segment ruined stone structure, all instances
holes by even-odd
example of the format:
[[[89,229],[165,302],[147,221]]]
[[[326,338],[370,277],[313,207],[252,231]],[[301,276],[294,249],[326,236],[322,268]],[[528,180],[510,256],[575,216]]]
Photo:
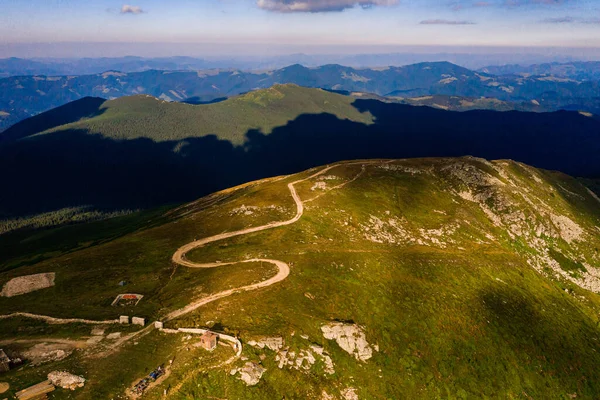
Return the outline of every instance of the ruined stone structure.
[[[212,332],[208,331],[206,331],[200,338],[200,342],[203,348],[210,351],[214,350],[217,346],[218,335]]]

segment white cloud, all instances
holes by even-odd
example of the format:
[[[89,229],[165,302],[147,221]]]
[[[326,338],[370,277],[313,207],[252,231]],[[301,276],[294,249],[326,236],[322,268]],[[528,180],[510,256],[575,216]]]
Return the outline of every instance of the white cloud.
[[[127,5],[123,5],[121,8],[120,13],[123,14],[140,14],[144,13],[144,12],[141,7],[137,6]]]
[[[420,22],[421,25],[473,25],[476,23],[469,21],[448,20],[438,19],[432,19],[430,20],[425,20]]]
[[[337,12],[357,6],[364,8],[369,8],[375,6],[389,6],[397,4],[399,0],[257,0],[257,4],[259,8],[269,11],[285,13],[300,12],[308,12],[312,13],[323,12]]]

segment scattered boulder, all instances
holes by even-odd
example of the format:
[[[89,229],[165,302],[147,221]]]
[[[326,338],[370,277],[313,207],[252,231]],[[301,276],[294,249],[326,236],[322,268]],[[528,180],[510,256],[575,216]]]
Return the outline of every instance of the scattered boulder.
[[[335,374],[335,371],[333,362],[330,356],[324,351],[323,347],[315,345],[311,345],[310,347],[312,351],[319,355],[321,358],[324,364],[324,368],[326,373],[330,375]]]
[[[347,352],[352,355],[358,360],[365,361],[372,357],[373,351],[366,339],[363,329],[357,325],[338,322],[334,322],[321,327],[324,337],[329,340],[335,340],[340,347]]]
[[[260,380],[266,369],[256,363],[252,362],[247,362],[239,371],[240,375],[240,379],[245,382],[247,386],[253,386],[257,384]]]
[[[103,336],[105,332],[105,328],[99,327],[94,327],[91,332],[91,335],[96,336]]]
[[[117,339],[121,337],[121,332],[114,332],[107,335],[107,339],[113,340]]]
[[[341,393],[342,397],[346,400],[359,400],[359,398],[356,392],[358,390],[357,389],[349,387],[341,391]]]
[[[334,396],[329,394],[324,390],[323,391],[321,395],[321,400],[334,400],[335,398]]]
[[[263,349],[266,347],[273,351],[279,351],[283,347],[284,341],[282,337],[265,337],[257,341],[252,340],[247,343],[253,347],[257,347]]]
[[[83,387],[85,383],[85,379],[83,377],[75,375],[65,371],[54,371],[49,373],[47,377],[50,382],[54,385],[60,387],[64,389],[75,390],[78,388]]]
[[[59,361],[68,357],[73,351],[73,346],[67,344],[39,343],[30,348],[22,353],[22,357],[26,360],[29,360],[32,366],[37,366],[48,362]]]
[[[43,273],[18,277],[10,280],[4,285],[2,291],[0,292],[0,296],[7,297],[11,297],[28,293],[53,286],[55,285],[55,272]]]

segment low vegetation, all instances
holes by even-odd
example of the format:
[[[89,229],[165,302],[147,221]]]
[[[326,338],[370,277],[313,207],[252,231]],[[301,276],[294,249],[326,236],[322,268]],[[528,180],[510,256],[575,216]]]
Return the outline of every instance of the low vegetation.
[[[535,169],[516,162],[461,158],[344,163],[296,187],[306,209],[300,221],[284,227],[227,239],[190,252],[186,257],[195,262],[231,261],[262,257],[283,260],[291,266],[289,278],[265,289],[231,295],[167,323],[166,328],[205,327],[239,337],[244,345],[242,358],[221,366],[232,354],[231,347],[221,346],[212,354],[193,346],[195,339],[182,334],[153,331],[104,354],[112,343],[106,337],[98,344],[88,344],[89,332],[78,324],[61,329],[30,321],[21,326],[12,319],[0,320],[2,346],[17,353],[37,341],[64,338],[88,343],[62,361],[13,371],[0,377],[17,390],[42,379],[50,370],[64,370],[86,377],[86,386],[73,392],[55,391],[52,398],[116,398],[159,365],[172,365],[172,372],[160,385],[147,391],[146,398],[161,398],[166,389],[168,398],[233,398],[256,399],[289,398],[342,399],[343,394],[354,393],[361,399],[412,398],[594,398],[599,391],[600,334],[599,327],[600,203],[579,181],[563,174]],[[0,274],[0,285],[15,276],[55,271],[56,286],[13,298],[0,298],[1,313],[24,311],[56,316],[100,319],[132,314],[154,321],[185,304],[218,291],[264,279],[274,273],[272,267],[251,262],[207,270],[176,267],[169,261],[177,247],[202,237],[291,218],[296,210],[286,184],[317,172],[318,168],[291,176],[264,180],[230,189],[150,217],[136,229],[113,235],[113,228],[103,232],[102,222],[91,223],[106,240],[27,264],[27,256],[14,254],[10,265],[23,264]],[[324,337],[324,325],[361,333],[363,358],[349,353],[335,341]],[[235,371],[250,362],[266,369],[255,386],[247,386]],[[136,307],[116,309],[109,304],[122,291],[145,295]],[[282,339],[281,349],[253,347],[247,343],[267,337]],[[118,331],[128,334],[133,328],[116,325],[107,329],[105,335]],[[130,224],[134,214],[105,222]],[[45,234],[48,241],[62,232],[48,229]],[[330,373],[325,356],[330,357],[334,373]]]

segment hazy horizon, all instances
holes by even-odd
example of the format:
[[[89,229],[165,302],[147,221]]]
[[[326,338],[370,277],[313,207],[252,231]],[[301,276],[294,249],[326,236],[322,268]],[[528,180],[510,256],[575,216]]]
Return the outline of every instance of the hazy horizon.
[[[32,0],[28,2],[5,0],[0,17],[0,57],[54,57],[139,55],[143,56],[202,55],[269,55],[301,53],[349,53],[386,52],[380,49],[415,48],[438,52],[440,48],[461,48],[476,52],[477,48],[514,50],[519,48],[535,51],[551,48],[558,56],[576,54],[585,58],[587,52],[600,55],[600,3],[593,0],[447,0],[265,0],[249,1],[231,0],[173,1],[166,3],[155,0],[142,0],[131,3],[113,0],[91,0],[83,3],[72,0]]]
[[[304,63],[311,65],[334,63],[341,63],[351,66],[377,66],[407,64],[425,61],[447,61],[472,68],[498,64],[532,64],[549,62],[594,61],[600,59],[600,48],[522,47],[484,46],[321,46],[251,44],[167,43],[133,43],[70,42],[66,43],[40,43],[0,44],[0,58],[50,59],[111,58],[134,57],[148,58],[189,57],[211,60],[231,61],[233,67],[235,62],[252,61],[281,66],[290,63]]]

